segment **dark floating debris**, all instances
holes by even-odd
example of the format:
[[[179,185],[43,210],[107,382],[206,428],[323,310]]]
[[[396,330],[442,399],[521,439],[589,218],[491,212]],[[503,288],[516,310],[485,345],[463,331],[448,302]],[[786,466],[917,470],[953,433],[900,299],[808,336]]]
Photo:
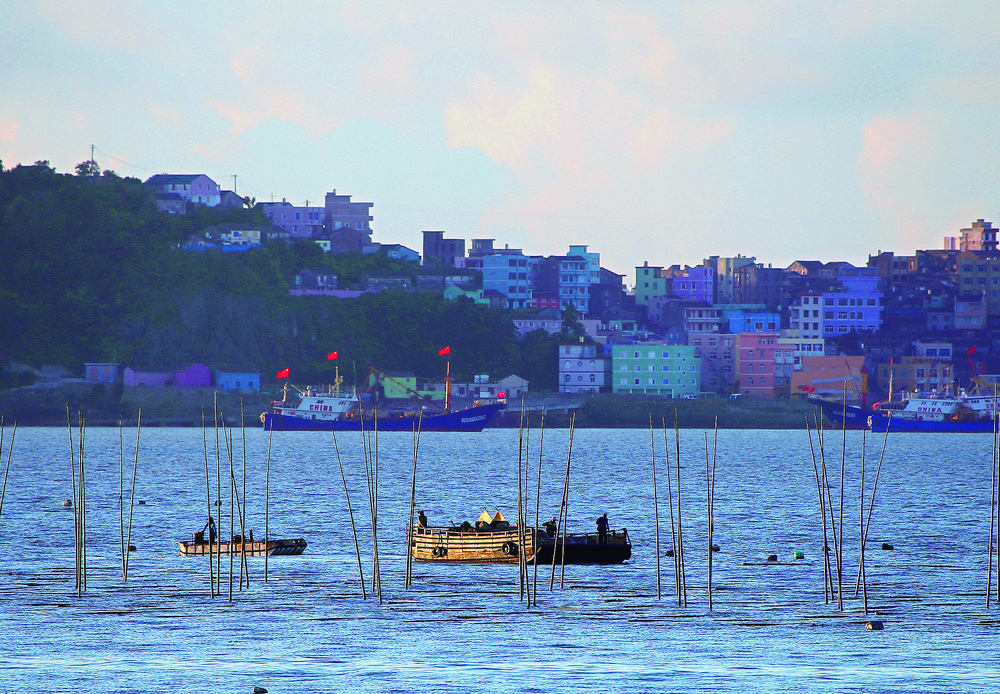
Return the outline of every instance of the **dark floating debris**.
[[[665,556],[669,557],[673,557],[674,555],[674,550],[672,549],[667,549],[665,553]]]
[[[882,551],[883,550],[892,550],[895,548],[891,544],[883,542],[881,546]]]
[[[719,552],[721,551],[720,546],[716,544],[712,544],[711,547],[711,551],[714,552]]]
[[[139,505],[146,505],[146,502],[143,500],[138,500],[137,503]]]
[[[870,621],[866,622],[865,627],[866,631],[880,631],[884,629],[883,622],[875,620]]]
[[[66,499],[62,501],[62,506],[68,508],[72,507],[72,501],[68,499]]]
[[[772,555],[768,555],[767,560],[769,562],[776,562],[778,558],[776,554],[770,554]]]
[[[135,552],[136,550],[136,546],[131,544],[128,547],[128,551],[131,552]]]
[[[800,560],[804,559],[804,552],[801,550],[796,550],[793,555],[795,560]]]
[[[253,690],[254,694],[267,694],[268,690],[266,688],[258,686],[255,686]]]

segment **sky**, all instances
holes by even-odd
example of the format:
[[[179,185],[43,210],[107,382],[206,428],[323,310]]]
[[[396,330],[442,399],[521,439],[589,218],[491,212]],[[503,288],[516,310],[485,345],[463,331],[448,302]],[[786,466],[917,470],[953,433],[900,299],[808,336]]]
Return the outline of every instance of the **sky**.
[[[337,0],[145,3],[104,0],[23,0],[5,3],[0,29],[0,159],[7,168],[44,159],[62,173],[93,156],[101,168],[144,180],[155,173],[203,173],[245,197],[316,205],[331,189],[372,205],[374,240],[422,250],[422,230],[444,230],[446,238],[488,238],[531,255],[564,255],[574,243],[601,254],[601,264],[634,282],[635,265],[696,265],[709,255],[755,257],[758,263],[782,268],[797,260],[867,262],[869,254],[943,248],[943,240],[980,218],[1000,223],[996,162],[1000,160],[1000,1],[752,0],[483,1]]]

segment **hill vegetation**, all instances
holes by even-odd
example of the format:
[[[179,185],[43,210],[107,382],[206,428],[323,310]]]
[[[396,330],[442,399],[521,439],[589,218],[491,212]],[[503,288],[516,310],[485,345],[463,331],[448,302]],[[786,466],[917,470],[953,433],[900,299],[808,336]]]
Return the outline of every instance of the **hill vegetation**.
[[[288,286],[297,272],[306,268],[331,269],[346,283],[357,286],[364,272],[415,270],[415,265],[377,255],[328,256],[314,243],[274,241],[244,252],[189,252],[179,246],[193,235],[218,222],[268,223],[257,211],[242,209],[201,209],[180,217],[159,212],[141,181],[105,172],[101,175],[60,175],[45,162],[0,171],[0,359],[0,389],[23,385],[31,378],[11,365],[59,365],[78,375],[86,362],[115,361],[139,370],[169,370],[197,362],[222,370],[261,372],[265,385],[277,370],[289,366],[296,381],[317,382],[331,381],[334,367],[325,355],[337,349],[341,373],[348,385],[367,376],[367,365],[425,376],[443,376],[443,361],[436,350],[450,344],[453,376],[464,380],[482,372],[497,377],[515,373],[531,381],[533,390],[554,389],[558,342],[575,338],[535,333],[516,341],[510,311],[489,309],[466,300],[448,302],[433,294],[388,292],[347,300],[328,297],[291,297]]]

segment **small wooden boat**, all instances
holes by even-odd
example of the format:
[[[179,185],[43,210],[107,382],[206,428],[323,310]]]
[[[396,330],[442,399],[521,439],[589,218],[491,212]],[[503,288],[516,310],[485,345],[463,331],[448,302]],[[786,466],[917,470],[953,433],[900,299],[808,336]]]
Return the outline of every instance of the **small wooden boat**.
[[[627,529],[623,528],[608,533],[603,544],[599,542],[598,533],[569,533],[564,536],[552,536],[542,535],[533,561],[540,564],[562,563],[569,564],[611,564],[622,563],[630,559],[632,553],[631,544]]]
[[[232,541],[208,542],[202,540],[180,541],[180,554],[187,556],[193,556],[226,555],[230,554],[251,556],[302,555],[307,545],[305,539],[255,540],[243,540],[236,535]]]
[[[535,528],[510,525],[499,511],[492,517],[485,509],[474,525],[465,522],[462,526],[438,527],[415,526],[412,533],[408,532],[412,557],[417,561],[463,563],[517,563],[523,553],[529,563],[536,552],[538,534]]]

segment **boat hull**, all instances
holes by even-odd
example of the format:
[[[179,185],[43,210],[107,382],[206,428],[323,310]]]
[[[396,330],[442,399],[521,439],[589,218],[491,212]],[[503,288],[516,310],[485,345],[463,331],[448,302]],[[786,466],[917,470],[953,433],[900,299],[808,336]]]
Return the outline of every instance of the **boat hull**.
[[[262,415],[263,429],[269,431],[358,431],[367,430],[390,431],[436,431],[477,432],[482,431],[505,406],[500,403],[492,403],[458,411],[421,417],[365,419],[353,417],[333,420],[329,419],[308,419],[304,417],[268,412]]]
[[[827,422],[834,428],[844,428],[846,423],[846,429],[867,429],[869,425],[869,418],[875,411],[870,407],[863,407],[856,405],[849,405],[845,407],[843,403],[819,398],[815,398],[811,401],[819,407]]]
[[[990,419],[967,421],[929,420],[906,419],[897,415],[890,418],[884,415],[876,414],[871,417],[871,430],[875,432],[884,433],[887,429],[891,432],[925,432],[948,433],[993,433],[995,425]]]
[[[626,529],[614,530],[607,535],[605,543],[599,543],[599,536],[595,533],[569,534],[565,537],[543,537],[534,558],[534,564],[552,564],[554,559],[556,564],[619,564],[628,561],[632,554],[631,543]]]
[[[306,541],[300,537],[296,539],[289,539],[262,541],[232,542],[225,541],[212,543],[191,541],[181,541],[179,545],[181,554],[185,556],[236,555],[254,556],[299,555],[303,553],[307,545]]]
[[[511,527],[503,529],[465,530],[453,528],[431,528],[417,527],[411,538],[411,554],[414,560],[424,562],[459,563],[518,563],[522,553],[530,563],[537,547],[537,534],[534,528],[523,528]]]

